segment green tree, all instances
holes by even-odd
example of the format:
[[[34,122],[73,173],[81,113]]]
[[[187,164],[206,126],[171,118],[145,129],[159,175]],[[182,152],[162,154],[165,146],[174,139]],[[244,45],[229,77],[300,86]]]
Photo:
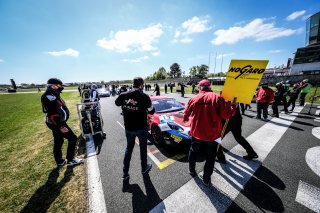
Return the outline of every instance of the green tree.
[[[197,72],[198,70],[197,74],[200,76],[205,77],[207,74],[209,70],[209,67],[207,65],[203,64],[202,64],[196,68],[198,68]]]
[[[156,78],[156,80],[159,80],[166,79],[167,73],[165,68],[164,67],[160,67],[156,73],[157,73]]]
[[[179,64],[177,63],[173,63],[170,67],[170,76],[172,76],[174,78],[181,77],[182,72]]]
[[[189,69],[189,73],[193,78],[196,74],[197,76],[197,66],[193,66]]]

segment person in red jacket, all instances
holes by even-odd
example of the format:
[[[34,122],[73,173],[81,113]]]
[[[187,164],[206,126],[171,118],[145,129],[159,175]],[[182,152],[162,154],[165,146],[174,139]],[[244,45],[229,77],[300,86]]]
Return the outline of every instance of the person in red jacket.
[[[217,149],[221,141],[222,121],[231,118],[235,114],[236,108],[236,104],[226,102],[223,97],[217,94],[213,93],[210,87],[210,81],[205,79],[205,80],[200,81],[198,85],[200,90],[200,93],[190,99],[185,110],[184,119],[183,117],[184,122],[190,121],[190,135],[192,136],[192,140],[189,155],[189,172],[191,176],[196,176],[196,158],[199,151],[202,147],[206,152],[206,161],[204,166],[203,183],[207,186],[211,186],[211,175],[212,175],[214,166]]]
[[[261,111],[263,112],[263,116],[264,120],[267,120],[268,118],[268,109],[269,103],[273,102],[274,100],[274,91],[270,88],[268,87],[268,83],[264,83],[260,85],[262,86],[261,87],[257,92],[255,96],[256,96],[257,108],[257,119],[261,119]]]

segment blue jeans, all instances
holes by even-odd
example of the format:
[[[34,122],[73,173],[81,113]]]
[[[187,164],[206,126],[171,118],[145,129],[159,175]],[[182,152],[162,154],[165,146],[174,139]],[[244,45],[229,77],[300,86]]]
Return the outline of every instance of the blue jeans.
[[[123,172],[124,174],[128,174],[129,172],[130,163],[132,154],[135,144],[135,139],[137,136],[139,140],[140,154],[141,164],[142,170],[146,168],[147,166],[147,137],[148,133],[147,128],[145,129],[133,131],[126,130],[127,145],[123,164],[124,164],[123,168]]]

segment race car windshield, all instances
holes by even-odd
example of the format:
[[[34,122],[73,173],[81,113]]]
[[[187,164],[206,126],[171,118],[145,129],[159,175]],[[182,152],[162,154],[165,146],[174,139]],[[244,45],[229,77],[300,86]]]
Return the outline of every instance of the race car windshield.
[[[156,100],[152,101],[152,103],[154,107],[156,112],[160,113],[165,112],[179,111],[184,109],[184,106],[179,102],[174,99],[163,99],[161,100]]]
[[[97,89],[98,92],[107,92],[108,90],[104,88],[100,89]]]

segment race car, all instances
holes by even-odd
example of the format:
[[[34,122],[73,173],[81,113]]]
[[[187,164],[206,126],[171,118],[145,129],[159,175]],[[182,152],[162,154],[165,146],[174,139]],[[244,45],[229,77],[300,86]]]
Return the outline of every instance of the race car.
[[[97,91],[99,95],[99,97],[110,97],[110,91],[104,88],[101,88],[97,89]]]
[[[151,96],[152,105],[155,109],[155,113],[152,115],[148,115],[149,127],[151,131],[151,135],[153,139],[156,144],[165,144],[173,146],[179,148],[188,148],[191,143],[191,136],[189,135],[190,127],[190,123],[183,123],[183,112],[185,108],[184,104],[179,102],[173,98],[168,97],[164,96]]]

